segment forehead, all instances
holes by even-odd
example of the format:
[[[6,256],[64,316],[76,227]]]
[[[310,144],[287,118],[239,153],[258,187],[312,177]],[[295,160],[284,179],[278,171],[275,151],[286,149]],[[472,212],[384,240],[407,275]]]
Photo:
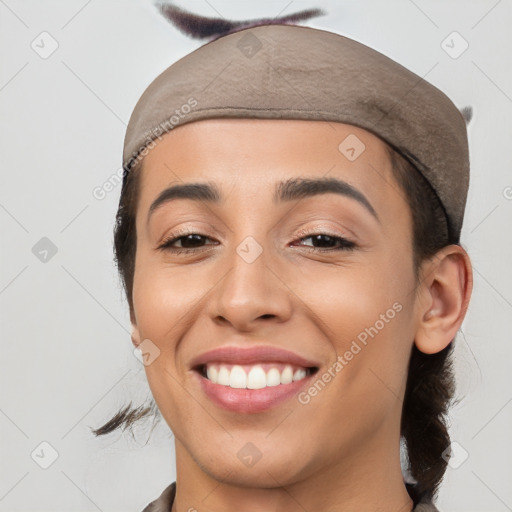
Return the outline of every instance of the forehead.
[[[240,119],[207,119],[179,126],[162,136],[144,158],[140,186],[140,208],[145,211],[160,191],[172,184],[183,182],[217,182],[227,195],[235,187],[239,193],[271,198],[274,192],[274,183],[295,177],[321,177],[340,178],[358,188],[370,201],[376,210],[383,209],[391,201],[396,202],[398,189],[391,172],[391,162],[384,142],[372,133],[356,126],[335,122],[294,120]]]

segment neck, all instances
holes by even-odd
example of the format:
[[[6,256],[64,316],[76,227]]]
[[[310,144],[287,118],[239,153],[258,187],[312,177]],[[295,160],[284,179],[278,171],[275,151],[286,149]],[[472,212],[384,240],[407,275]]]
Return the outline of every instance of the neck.
[[[364,450],[357,449],[336,457],[334,461],[318,470],[312,470],[313,463],[307,468],[297,468],[296,476],[282,481],[277,478],[278,472],[274,469],[252,474],[249,482],[239,478],[240,467],[228,467],[224,475],[213,474],[204,470],[190,455],[182,443],[176,439],[176,460],[177,464],[176,495],[172,512],[199,510],[203,512],[282,512],[295,512],[299,510],[328,510],[334,512],[359,512],[363,510],[392,510],[398,512],[412,512],[413,502],[407,491],[401,471],[399,438],[394,444],[378,435]]]

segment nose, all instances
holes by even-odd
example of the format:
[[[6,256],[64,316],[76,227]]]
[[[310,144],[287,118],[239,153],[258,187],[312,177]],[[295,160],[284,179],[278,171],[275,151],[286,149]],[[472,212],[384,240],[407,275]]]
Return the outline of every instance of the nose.
[[[244,257],[242,252],[238,252],[234,249],[230,255],[227,264],[227,271],[223,272],[224,276],[212,292],[209,303],[209,315],[214,322],[220,325],[230,325],[238,331],[248,332],[269,322],[278,323],[284,322],[291,316],[292,306],[292,293],[281,276],[284,273],[279,271],[277,261],[268,257],[264,249],[254,261]]]

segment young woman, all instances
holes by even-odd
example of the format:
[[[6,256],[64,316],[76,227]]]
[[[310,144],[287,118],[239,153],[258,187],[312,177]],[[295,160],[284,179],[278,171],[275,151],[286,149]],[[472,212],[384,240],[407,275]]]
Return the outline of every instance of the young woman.
[[[176,438],[176,479],[146,510],[229,512],[298,511],[437,511],[434,501],[451,452],[445,417],[455,389],[450,359],[454,338],[464,318],[472,290],[471,262],[459,243],[468,187],[469,171],[466,120],[445,94],[387,57],[355,41],[327,31],[275,23],[256,24],[245,28],[225,26],[227,32],[180,60],[157,77],[140,98],[128,125],[123,156],[125,172],[115,231],[115,253],[127,295],[133,329],[132,343],[142,351],[147,378],[156,404]],[[154,407],[136,411],[127,407],[94,433],[100,436],[150,413]],[[407,448],[409,478],[404,479],[400,462],[400,441]]]

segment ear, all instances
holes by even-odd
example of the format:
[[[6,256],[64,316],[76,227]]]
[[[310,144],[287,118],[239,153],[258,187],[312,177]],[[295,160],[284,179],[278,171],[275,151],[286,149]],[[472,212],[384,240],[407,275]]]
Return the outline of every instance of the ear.
[[[421,278],[418,293],[418,323],[415,338],[415,344],[420,351],[429,354],[437,353],[442,350],[453,340],[463,321],[468,307],[473,285],[472,266],[468,255],[464,249],[458,245],[449,245],[441,250],[422,267]]]
[[[141,342],[141,339],[140,334],[135,316],[133,310],[130,310],[130,318],[132,330],[131,336],[132,344],[133,344],[136,349]]]

